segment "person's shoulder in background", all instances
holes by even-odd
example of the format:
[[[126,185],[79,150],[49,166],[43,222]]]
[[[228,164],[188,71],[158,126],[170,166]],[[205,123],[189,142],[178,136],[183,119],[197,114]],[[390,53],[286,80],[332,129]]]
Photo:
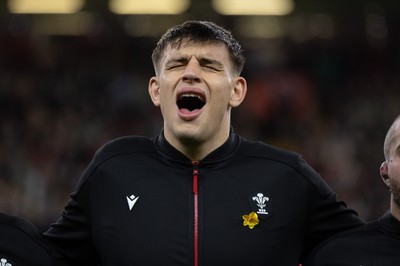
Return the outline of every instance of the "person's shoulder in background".
[[[311,252],[303,264],[303,266],[348,266],[352,265],[373,266],[373,265],[386,266],[400,265],[400,222],[395,219],[388,211],[385,215],[378,220],[370,222],[363,226],[352,229],[338,234],[324,241]]]
[[[59,266],[68,265],[61,261],[57,252],[46,240],[38,229],[38,228],[28,221],[20,217],[10,215],[0,212],[0,265],[7,265],[12,266],[16,265],[43,266]]]

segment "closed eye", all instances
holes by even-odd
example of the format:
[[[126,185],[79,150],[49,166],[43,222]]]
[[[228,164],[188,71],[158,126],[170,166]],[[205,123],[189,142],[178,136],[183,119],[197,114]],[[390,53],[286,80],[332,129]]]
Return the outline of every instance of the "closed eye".
[[[200,60],[201,67],[202,66],[212,70],[218,71],[222,71],[223,69],[223,65],[217,61],[216,60],[203,58],[203,59]]]
[[[167,68],[165,69],[170,69],[182,67],[186,66],[188,62],[188,60],[184,58],[179,58],[177,59],[172,60],[168,62],[167,62],[165,67]]]
[[[170,65],[166,65],[166,69],[173,69],[187,66],[183,64],[168,64]]]
[[[209,69],[217,71],[221,71],[222,70],[217,67],[218,66],[211,65],[205,65],[204,67]]]

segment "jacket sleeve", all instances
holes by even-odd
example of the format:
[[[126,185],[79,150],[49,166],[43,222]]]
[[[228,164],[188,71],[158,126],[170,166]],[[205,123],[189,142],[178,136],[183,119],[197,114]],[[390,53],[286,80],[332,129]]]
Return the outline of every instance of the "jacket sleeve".
[[[82,175],[74,191],[71,195],[68,203],[57,222],[52,225],[44,235],[48,240],[52,242],[59,251],[71,265],[98,265],[98,256],[94,247],[92,239],[91,227],[90,204],[90,179],[95,167],[95,158]]]
[[[313,188],[308,198],[309,202],[309,211],[307,227],[305,238],[305,247],[303,251],[302,258],[308,254],[314,247],[324,240],[340,232],[348,230],[366,224],[358,215],[357,212],[347,207],[345,202],[338,200],[337,196],[324,180],[307,164],[304,161],[299,163],[302,174],[314,185],[310,186]]]
[[[65,257],[71,265],[83,265],[87,266],[94,265],[99,265],[100,257],[95,246],[93,236],[93,213],[92,204],[96,204],[91,193],[91,186],[92,180],[96,180],[97,169],[106,161],[122,154],[128,154],[132,152],[144,152],[153,151],[154,147],[152,140],[146,138],[129,136],[112,140],[101,147],[96,153],[93,159],[83,173],[62,214],[58,221],[52,225],[44,234],[46,238],[52,242],[56,247]]]

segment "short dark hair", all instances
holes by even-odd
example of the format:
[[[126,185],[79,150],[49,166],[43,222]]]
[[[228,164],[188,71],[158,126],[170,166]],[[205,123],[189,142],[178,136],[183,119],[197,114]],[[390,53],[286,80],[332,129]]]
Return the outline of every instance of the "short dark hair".
[[[239,75],[243,69],[245,60],[241,46],[237,40],[232,35],[230,31],[212,22],[206,21],[187,21],[182,24],[172,27],[161,37],[152,53],[152,59],[153,65],[156,71],[162,55],[167,46],[170,45],[174,48],[179,48],[184,40],[186,44],[193,42],[194,43],[213,43],[222,42],[227,46],[233,65],[234,69],[237,73]]]

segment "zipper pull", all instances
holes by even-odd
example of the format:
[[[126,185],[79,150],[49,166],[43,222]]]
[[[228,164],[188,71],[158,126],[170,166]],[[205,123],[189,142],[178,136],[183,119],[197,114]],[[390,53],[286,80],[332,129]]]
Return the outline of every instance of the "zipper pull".
[[[199,176],[198,166],[199,162],[198,161],[194,161],[192,162],[193,170],[193,193],[196,194],[198,193],[198,174]]]

